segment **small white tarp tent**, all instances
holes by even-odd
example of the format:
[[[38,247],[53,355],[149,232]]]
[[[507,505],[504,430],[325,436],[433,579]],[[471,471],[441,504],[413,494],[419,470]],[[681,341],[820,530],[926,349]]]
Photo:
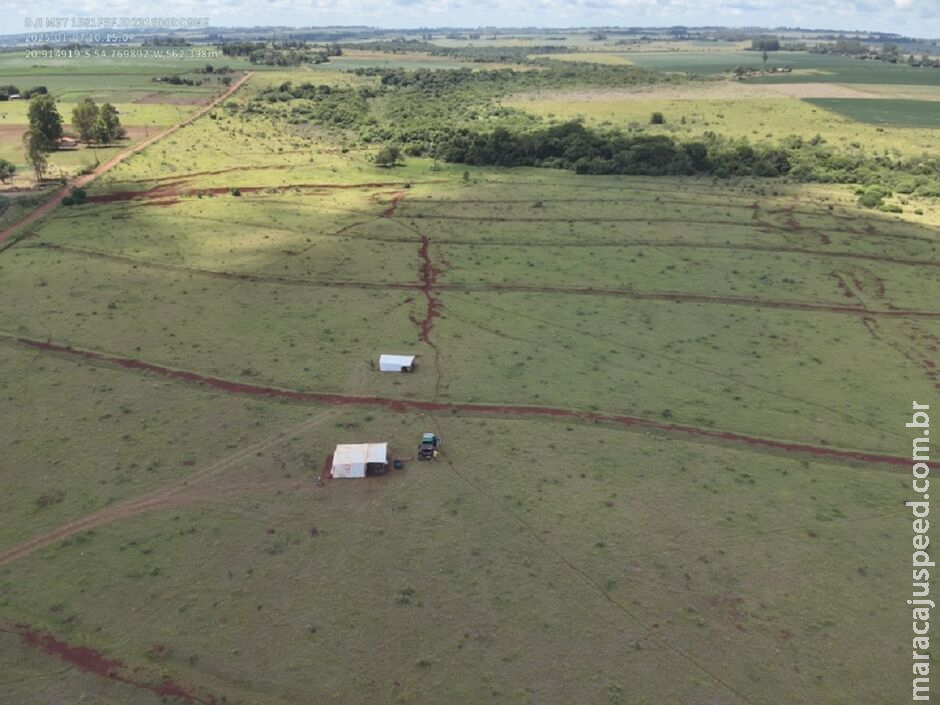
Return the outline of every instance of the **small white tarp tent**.
[[[362,478],[366,476],[367,466],[372,465],[387,465],[387,443],[368,443],[366,444],[347,444],[337,445],[333,457],[331,473],[332,478]]]
[[[415,355],[396,355],[384,354],[379,356],[379,370],[385,372],[408,372],[413,371]]]

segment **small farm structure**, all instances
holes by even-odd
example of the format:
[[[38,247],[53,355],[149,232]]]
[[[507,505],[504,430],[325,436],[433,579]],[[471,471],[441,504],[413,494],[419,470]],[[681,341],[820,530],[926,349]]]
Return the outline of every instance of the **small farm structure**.
[[[366,443],[364,444],[345,444],[337,445],[333,456],[331,472],[331,478],[363,478],[369,475],[384,475],[388,467],[387,450],[387,443]]]
[[[379,370],[383,372],[413,372],[415,364],[415,355],[396,355],[384,354],[379,356]]]

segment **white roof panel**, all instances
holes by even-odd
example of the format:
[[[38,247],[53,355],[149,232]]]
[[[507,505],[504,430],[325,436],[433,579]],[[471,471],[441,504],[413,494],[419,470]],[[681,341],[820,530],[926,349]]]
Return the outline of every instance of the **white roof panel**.
[[[414,355],[383,354],[379,357],[380,364],[388,364],[401,367],[406,367],[412,365],[415,359]]]
[[[387,463],[387,443],[367,443],[365,444],[345,444],[337,445],[333,457],[333,463],[334,467],[340,465],[350,465],[368,463]]]

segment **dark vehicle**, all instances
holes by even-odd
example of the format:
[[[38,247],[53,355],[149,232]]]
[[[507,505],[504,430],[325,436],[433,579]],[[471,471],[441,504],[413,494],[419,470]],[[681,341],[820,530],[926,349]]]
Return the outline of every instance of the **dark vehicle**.
[[[432,433],[424,433],[416,455],[418,460],[431,460],[436,458],[438,451],[442,444],[441,438]]]

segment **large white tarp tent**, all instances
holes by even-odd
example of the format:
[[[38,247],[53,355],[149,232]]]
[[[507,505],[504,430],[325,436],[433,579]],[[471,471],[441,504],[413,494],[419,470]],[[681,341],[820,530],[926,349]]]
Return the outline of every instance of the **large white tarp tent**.
[[[409,372],[413,370],[415,357],[414,355],[400,355],[384,354],[379,356],[379,370],[385,372]]]
[[[383,466],[387,464],[387,443],[367,443],[365,444],[345,444],[337,445],[333,457],[331,477],[336,478],[362,478],[366,476],[367,466],[374,464]]]

